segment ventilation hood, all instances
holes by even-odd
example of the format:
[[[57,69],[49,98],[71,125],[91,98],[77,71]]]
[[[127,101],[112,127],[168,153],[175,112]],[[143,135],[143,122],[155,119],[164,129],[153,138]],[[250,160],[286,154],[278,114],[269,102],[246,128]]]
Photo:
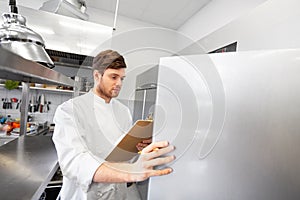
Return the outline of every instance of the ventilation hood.
[[[78,18],[84,20],[88,20],[89,16],[86,13],[86,5],[85,0],[49,0],[45,2],[40,9],[41,10],[45,11],[59,14],[71,17]]]
[[[55,64],[57,66],[61,66],[77,68],[83,68],[92,69],[93,56],[90,56],[79,54],[64,52],[50,49],[46,49],[46,51],[51,58]]]

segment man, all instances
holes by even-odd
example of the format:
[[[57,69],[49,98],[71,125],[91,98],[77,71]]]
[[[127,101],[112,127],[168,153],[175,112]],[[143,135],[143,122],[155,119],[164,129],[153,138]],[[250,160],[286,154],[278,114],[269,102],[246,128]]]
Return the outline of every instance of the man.
[[[125,76],[125,71],[126,65],[124,59],[117,51],[107,50],[98,54],[93,61],[93,70],[94,86],[92,90],[88,93],[70,100],[64,103],[57,108],[54,119],[55,127],[53,138],[57,152],[59,162],[63,175],[63,184],[60,195],[61,199],[65,200],[104,199],[141,199],[135,185],[136,184],[125,184],[145,180],[152,176],[156,176],[165,175],[171,173],[173,169],[167,168],[159,170],[154,170],[154,166],[166,164],[174,160],[174,156],[161,156],[172,151],[174,147],[170,145],[165,141],[152,143],[145,147],[136,162],[132,163],[112,163],[104,160],[114,147],[121,136],[127,132],[131,125],[131,118],[129,110],[122,104],[113,98],[118,96]]]

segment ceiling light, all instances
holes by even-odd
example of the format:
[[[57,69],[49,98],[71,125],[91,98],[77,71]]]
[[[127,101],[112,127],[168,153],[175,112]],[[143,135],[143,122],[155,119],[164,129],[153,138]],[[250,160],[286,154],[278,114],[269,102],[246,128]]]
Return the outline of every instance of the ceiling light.
[[[67,16],[79,18],[84,20],[88,20],[89,16],[86,13],[86,4],[84,0],[49,0],[45,2],[40,9],[41,10],[54,13],[61,14]]]
[[[97,45],[91,45],[79,43],[77,43],[77,46],[81,48],[87,49],[88,50],[92,50],[96,49]]]
[[[111,33],[111,28],[100,24],[91,24],[93,23],[87,24],[90,22],[85,22],[84,24],[78,23],[72,23],[64,20],[60,20],[59,23],[62,27],[72,29],[81,30],[81,31],[83,30],[87,32],[92,32],[96,34],[102,33],[106,34],[107,32]]]

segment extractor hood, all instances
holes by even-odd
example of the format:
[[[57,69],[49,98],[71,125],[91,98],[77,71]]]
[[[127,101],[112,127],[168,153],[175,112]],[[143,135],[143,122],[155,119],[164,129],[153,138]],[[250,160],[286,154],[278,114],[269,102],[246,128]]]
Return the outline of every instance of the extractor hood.
[[[40,9],[41,10],[45,11],[59,14],[67,16],[72,17],[78,18],[84,20],[88,20],[89,16],[86,13],[86,5],[85,0],[49,0],[45,2]]]
[[[0,29],[0,46],[8,50],[21,56],[26,59],[34,61],[44,65],[50,68],[55,67],[52,61],[46,52],[45,49],[44,41],[40,35],[32,30],[26,26],[26,21],[25,17],[21,16],[18,12],[16,5],[16,1],[9,1],[11,13],[6,13],[2,14],[4,23]]]

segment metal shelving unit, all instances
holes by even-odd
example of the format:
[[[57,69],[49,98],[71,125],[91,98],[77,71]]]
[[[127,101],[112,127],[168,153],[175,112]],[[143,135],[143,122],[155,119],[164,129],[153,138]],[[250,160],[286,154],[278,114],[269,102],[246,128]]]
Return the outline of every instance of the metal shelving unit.
[[[20,131],[20,135],[26,134],[26,127],[28,111],[29,91],[30,90],[29,83],[57,84],[58,85],[73,86],[75,88],[75,81],[66,76],[62,74],[37,63],[23,58],[7,50],[0,47],[0,57],[1,55],[0,64],[0,79],[8,79],[22,82],[22,97],[21,114]]]
[[[0,64],[0,78],[5,79],[15,80],[28,83],[35,83],[56,84],[70,86],[74,86],[74,80],[71,79],[62,74],[55,71],[37,63],[23,58],[15,54],[0,47],[0,57],[1,55]]]

